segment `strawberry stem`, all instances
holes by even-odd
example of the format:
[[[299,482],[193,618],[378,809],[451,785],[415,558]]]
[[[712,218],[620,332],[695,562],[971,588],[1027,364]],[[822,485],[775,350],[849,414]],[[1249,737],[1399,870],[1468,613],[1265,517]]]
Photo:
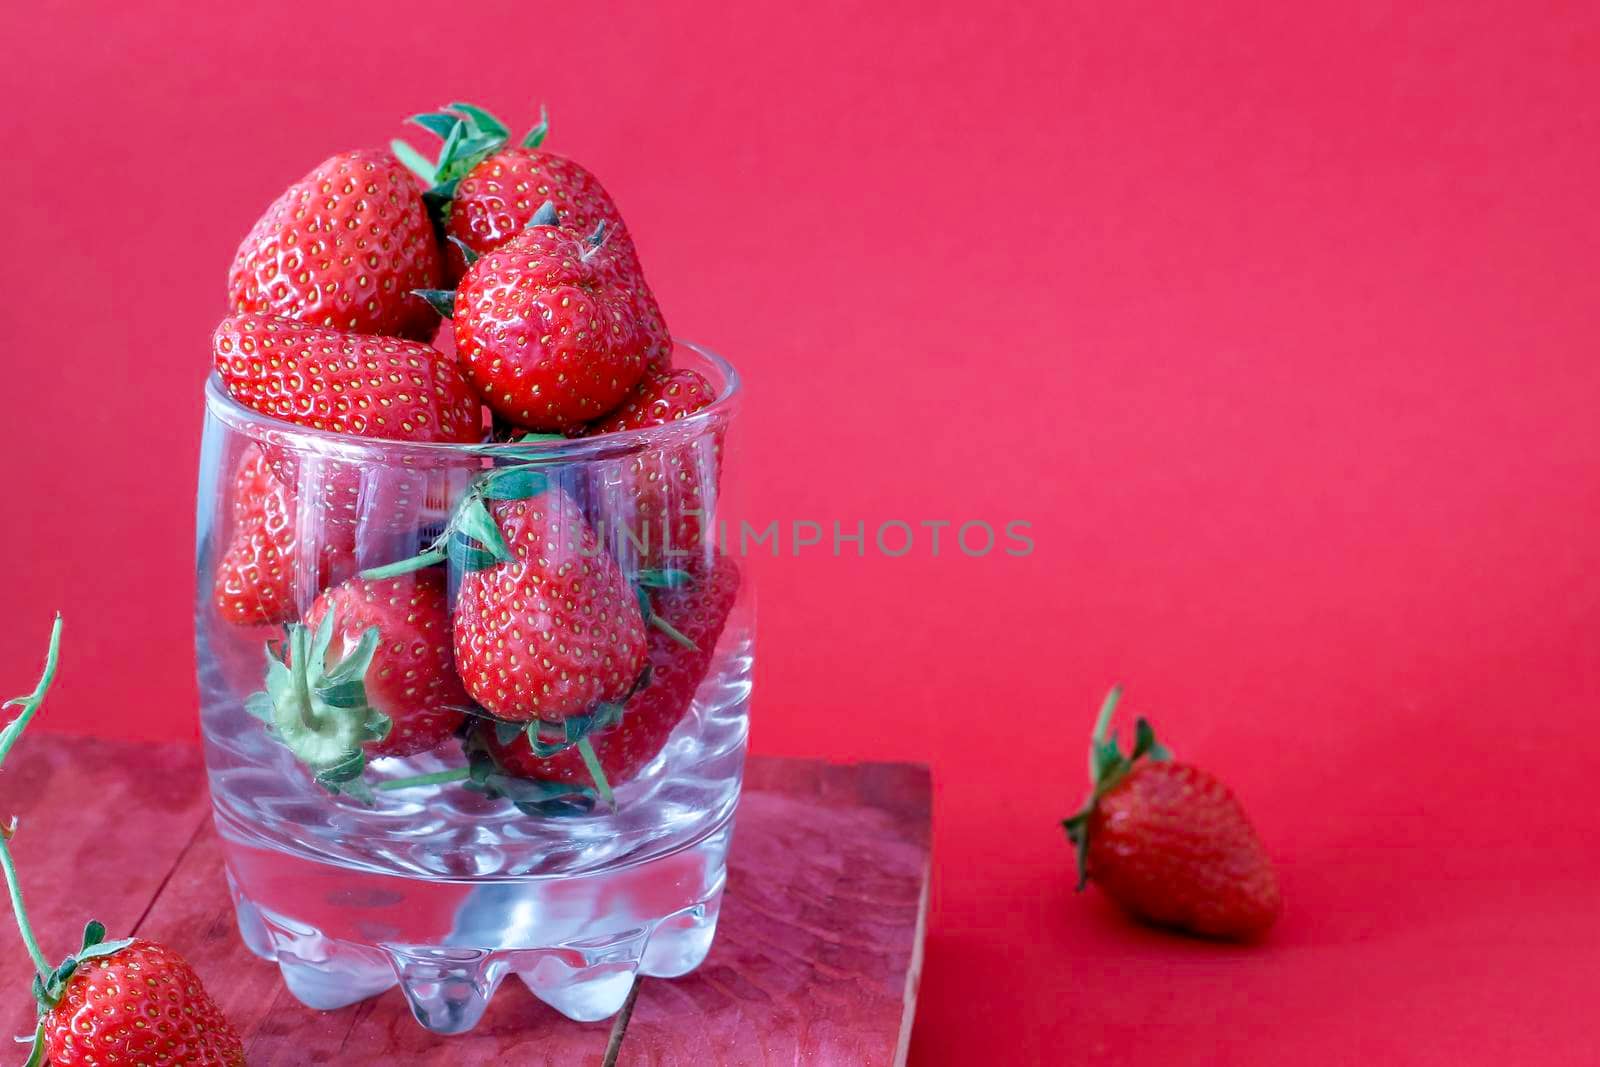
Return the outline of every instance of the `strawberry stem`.
[[[465,767],[386,781],[377,784],[375,788],[380,791],[394,791],[449,783],[464,780],[469,777],[469,769]]]
[[[584,737],[577,744],[577,748],[603,802],[614,812],[617,808],[614,795],[608,780],[588,737]]]
[[[0,734],[0,764],[4,760],[44,700],[54,679],[58,664],[62,619],[57,612],[51,632],[45,665],[39,681],[31,694],[8,701],[0,707],[22,706],[21,712]],[[18,928],[25,946],[41,979],[51,974],[52,970],[38,943],[25,909],[19,878],[8,843],[15,832],[16,823],[14,819],[10,824],[0,828],[0,861]]]
[[[59,645],[62,627],[62,618],[58,612],[53,624],[44,669],[39,681],[31,694],[6,701],[0,708],[21,706],[21,712],[0,734],[0,764],[2,764],[24,729],[42,703],[54,679],[59,661]]]
[[[38,975],[41,979],[51,974],[52,968],[39,946],[26,912],[19,880],[9,844],[9,840],[15,824],[0,836],[0,865],[3,869],[14,915],[23,941]]]

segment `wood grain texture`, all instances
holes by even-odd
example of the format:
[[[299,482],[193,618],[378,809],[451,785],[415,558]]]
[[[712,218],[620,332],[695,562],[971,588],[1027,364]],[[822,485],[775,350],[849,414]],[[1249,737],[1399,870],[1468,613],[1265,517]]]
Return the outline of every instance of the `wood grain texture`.
[[[766,1064],[885,1065],[903,1062],[916,990],[927,888],[931,792],[927,768],[898,765],[828,765],[817,761],[756,759],[749,766],[717,940],[703,967],[683,979],[644,981],[620,1041],[618,1063],[661,1065]],[[438,1039],[414,1023],[397,989],[339,1012],[316,1012],[302,1006],[285,990],[276,968],[251,956],[237,935],[197,750],[187,746],[145,746],[38,735],[19,746],[0,781],[0,807],[22,817],[17,855],[41,937],[64,954],[91,913],[106,921],[114,935],[126,931],[170,944],[184,953],[244,1037],[252,1067],[324,1064],[531,1065],[599,1064],[613,1035],[613,1023],[576,1024],[539,1002],[513,979],[503,985],[477,1029],[462,1037]],[[31,1028],[26,956],[13,929],[0,931],[0,980],[17,993],[6,1006],[13,1033]]]

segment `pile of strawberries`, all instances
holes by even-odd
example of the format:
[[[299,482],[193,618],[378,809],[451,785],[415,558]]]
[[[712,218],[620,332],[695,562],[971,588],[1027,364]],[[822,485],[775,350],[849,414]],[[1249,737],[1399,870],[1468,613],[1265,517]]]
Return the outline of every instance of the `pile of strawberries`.
[[[483,446],[484,468],[450,508],[443,534],[423,537],[416,498],[430,493],[425,476],[392,480],[389,500],[338,468],[302,478],[294,451],[269,442],[249,447],[233,474],[231,535],[215,567],[214,600],[222,618],[241,626],[284,626],[283,639],[270,642],[265,687],[245,704],[328,790],[370,800],[367,760],[462,745],[466,785],[541,812],[591,805],[652,760],[687,709],[737,595],[738,568],[706,551],[671,554],[670,546],[699,549],[703,505],[715,492],[720,431],[710,434],[712,460],[688,444],[631,453],[614,480],[644,534],[637,573],[627,573],[597,533],[593,502],[527,454],[507,460],[524,441],[590,437],[669,424],[711,405],[716,392],[699,372],[673,366],[674,345],[616,205],[591,172],[543,148],[545,121],[516,144],[498,118],[469,104],[412,119],[444,142],[432,161],[404,142],[332,156],[276,198],[243,240],[228,276],[229,313],[213,334],[214,368],[231,397],[260,414],[317,430],[373,440]],[[410,556],[356,573],[355,558],[364,523],[414,523]],[[324,518],[312,548],[295,519],[308,492]],[[301,613],[309,575],[319,595]]]

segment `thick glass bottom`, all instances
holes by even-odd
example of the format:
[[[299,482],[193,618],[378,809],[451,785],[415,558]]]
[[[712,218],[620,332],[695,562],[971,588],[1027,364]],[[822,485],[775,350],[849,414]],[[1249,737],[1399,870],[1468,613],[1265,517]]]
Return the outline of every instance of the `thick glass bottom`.
[[[540,999],[573,1020],[604,1019],[621,1009],[638,974],[666,978],[688,974],[706,957],[716,927],[733,827],[732,815],[681,847],[637,861],[586,873],[480,879],[424,878],[340,865],[272,847],[219,807],[216,813],[241,935],[254,953],[278,964],[288,989],[309,1008],[328,1011],[377,995],[398,983],[417,1021],[433,1033],[458,1034],[473,1028],[504,978],[514,974]]]

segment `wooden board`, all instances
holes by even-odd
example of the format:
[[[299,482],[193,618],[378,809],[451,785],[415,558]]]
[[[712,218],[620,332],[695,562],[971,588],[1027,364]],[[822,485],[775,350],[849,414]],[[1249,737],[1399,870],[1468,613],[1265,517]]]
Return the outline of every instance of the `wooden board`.
[[[17,747],[0,776],[0,812],[20,817],[14,847],[35,925],[49,954],[65,955],[88,917],[100,917],[115,935],[131,933],[169,943],[186,955],[245,1038],[251,1067],[324,1064],[557,1065],[611,1062],[644,1065],[788,1064],[863,1065],[904,1063],[915,1003],[927,902],[931,789],[926,767],[888,764],[832,765],[806,760],[754,759],[749,766],[717,939],[702,968],[680,980],[642,980],[630,1013],[598,1024],[573,1024],[511,981],[502,986],[479,1026],[467,1036],[439,1039],[414,1023],[397,989],[342,1011],[323,1013],[304,1008],[285,990],[276,968],[251,956],[236,932],[197,749],[187,746],[156,746],[32,735]],[[0,983],[15,994],[0,1002],[8,1034],[32,1030],[27,958],[13,927],[0,927]]]

